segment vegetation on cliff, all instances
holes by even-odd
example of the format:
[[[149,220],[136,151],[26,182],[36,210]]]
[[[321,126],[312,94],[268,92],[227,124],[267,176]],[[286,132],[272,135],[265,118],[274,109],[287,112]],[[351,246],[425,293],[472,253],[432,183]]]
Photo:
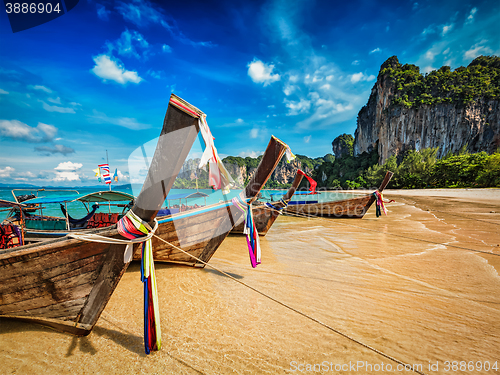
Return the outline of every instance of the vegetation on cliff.
[[[411,64],[401,65],[396,56],[392,56],[382,66],[379,76],[385,76],[392,80],[396,89],[392,104],[404,106],[408,108],[414,108],[424,104],[430,105],[444,103],[451,103],[466,104],[480,97],[495,99],[500,99],[500,57],[494,56],[481,56],[476,58],[466,67],[460,67],[452,71],[448,65],[424,75],[421,74],[418,66]]]
[[[448,153],[444,158],[436,158],[438,148],[429,148],[418,151],[409,150],[399,164],[395,155],[390,157],[382,166],[377,163],[378,157],[377,152],[364,153],[356,157],[349,156],[337,159],[332,163],[324,163],[316,169],[313,177],[318,181],[318,185],[327,188],[340,188],[349,189],[377,187],[385,176],[386,171],[391,170],[394,174],[388,188],[450,188],[481,187],[500,187],[500,151],[489,155],[485,152],[473,153],[468,153],[465,146],[458,154]]]

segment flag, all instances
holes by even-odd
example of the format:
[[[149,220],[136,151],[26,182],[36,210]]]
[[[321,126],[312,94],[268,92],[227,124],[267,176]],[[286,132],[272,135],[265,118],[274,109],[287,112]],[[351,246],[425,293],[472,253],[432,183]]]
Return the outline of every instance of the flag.
[[[111,177],[109,173],[109,165],[107,164],[101,164],[103,165],[99,165],[99,167],[102,171],[102,173],[101,173],[105,183],[107,184],[111,184]]]
[[[115,174],[114,172],[113,180],[116,182],[118,182],[118,176],[117,169],[115,169]]]

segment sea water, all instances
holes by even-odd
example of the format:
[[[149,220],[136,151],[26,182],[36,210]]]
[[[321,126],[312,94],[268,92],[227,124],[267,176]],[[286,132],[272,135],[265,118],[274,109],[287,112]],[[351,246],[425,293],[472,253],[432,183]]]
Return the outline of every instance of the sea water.
[[[168,207],[174,205],[202,206],[209,205],[230,200],[240,194],[241,189],[233,189],[227,194],[223,194],[220,190],[204,189],[170,189],[169,196],[194,193],[197,191],[207,194],[207,197],[175,199],[170,200],[167,198],[162,207]],[[105,186],[97,187],[48,189],[40,191],[36,187],[24,189],[17,189],[13,192],[17,195],[33,194],[38,197],[49,197],[66,196],[76,194],[88,194],[101,191],[107,191]],[[319,194],[309,195],[301,195],[301,200],[313,200],[321,202],[335,201],[339,200],[352,198],[358,195],[369,193],[368,191],[358,191],[319,191]],[[68,214],[74,218],[80,218],[84,216],[88,213],[86,206],[81,202],[67,202]],[[265,189],[261,191],[259,198],[263,201],[268,202],[279,200],[287,191],[278,189]],[[56,216],[63,216],[59,203],[43,204],[43,215]],[[123,185],[112,189],[136,196],[140,193],[140,187],[127,185]],[[97,212],[102,212],[121,213],[124,208],[101,203]],[[0,199],[13,201],[12,188],[0,188]],[[1,209],[0,214],[0,221],[4,220],[8,215],[9,209]],[[129,202],[123,201],[121,202],[114,202],[114,204],[126,204]]]

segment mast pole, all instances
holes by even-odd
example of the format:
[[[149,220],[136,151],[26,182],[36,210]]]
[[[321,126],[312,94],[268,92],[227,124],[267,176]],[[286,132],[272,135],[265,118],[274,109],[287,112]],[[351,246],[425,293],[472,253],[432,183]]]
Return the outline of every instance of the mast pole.
[[[108,165],[109,173],[110,175],[111,171],[111,170],[109,166],[108,152],[106,149],[106,160]],[[109,191],[111,191],[111,189],[112,179],[111,182],[109,184]]]

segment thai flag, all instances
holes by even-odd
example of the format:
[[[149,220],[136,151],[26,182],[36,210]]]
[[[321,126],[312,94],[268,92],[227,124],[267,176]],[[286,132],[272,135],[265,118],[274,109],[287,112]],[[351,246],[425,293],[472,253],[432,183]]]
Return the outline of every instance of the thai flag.
[[[98,167],[101,168],[102,172],[102,176],[106,184],[111,184],[112,181],[109,172],[109,165],[107,164],[98,165],[100,166]]]

